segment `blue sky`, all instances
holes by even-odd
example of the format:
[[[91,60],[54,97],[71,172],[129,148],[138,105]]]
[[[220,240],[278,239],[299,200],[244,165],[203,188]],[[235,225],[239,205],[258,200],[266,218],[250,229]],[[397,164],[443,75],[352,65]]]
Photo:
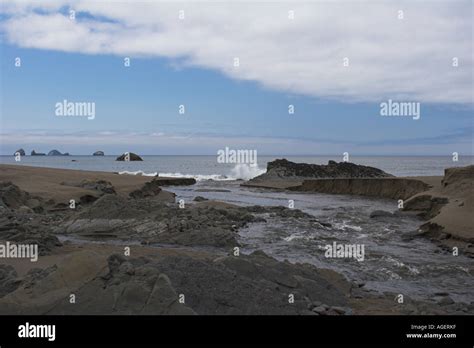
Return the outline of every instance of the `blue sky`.
[[[19,148],[46,152],[53,148],[76,154],[88,154],[99,149],[114,154],[131,151],[143,154],[213,154],[226,146],[242,149],[257,149],[260,154],[338,154],[346,151],[353,154],[397,155],[449,155],[454,151],[464,154],[472,154],[473,109],[472,98],[464,96],[472,92],[472,58],[462,57],[462,65],[453,74],[452,55],[472,50],[472,43],[459,39],[455,49],[448,45],[450,38],[446,36],[446,49],[452,49],[454,53],[448,52],[439,61],[405,69],[406,56],[393,56],[395,63],[382,60],[369,66],[367,55],[386,47],[373,41],[372,47],[352,50],[350,72],[345,75],[344,69],[309,71],[306,79],[304,70],[307,59],[297,51],[279,60],[266,57],[266,51],[246,47],[224,51],[220,46],[212,47],[207,33],[200,46],[169,49],[176,44],[173,24],[156,42],[164,48],[149,51],[141,46],[133,47],[137,40],[131,40],[129,49],[120,39],[120,45],[93,44],[97,32],[101,30],[112,37],[126,37],[127,32],[116,33],[117,28],[102,29],[101,25],[115,18],[120,24],[136,25],[145,41],[148,36],[153,46],[155,32],[142,28],[154,21],[136,23],[138,15],[128,17],[128,12],[108,13],[107,7],[97,8],[86,2],[73,25],[88,26],[85,39],[75,37],[75,31],[59,20],[58,28],[47,28],[45,23],[29,16],[67,16],[66,8],[8,10],[2,17],[1,54],[1,135],[1,154],[10,154]],[[418,121],[408,117],[380,117],[380,103],[389,99],[421,102],[421,116]],[[75,102],[95,102],[97,116],[92,120],[82,117],[55,117],[55,104],[64,99]],[[231,65],[235,56],[241,57],[241,66],[237,69]],[[450,83],[440,91],[436,83],[448,79]],[[131,67],[124,67],[123,57],[131,57]],[[178,113],[179,104],[185,105],[185,116]],[[295,115],[288,114],[289,104],[295,105]],[[22,67],[15,67],[15,57],[21,57]],[[35,31],[27,33],[25,18]],[[257,37],[267,26],[254,28]],[[55,40],[64,34],[71,41]],[[33,34],[38,34],[38,41],[29,41]],[[392,74],[394,67],[400,69],[400,75]],[[193,32],[200,32],[198,20]],[[438,42],[437,55],[444,46]],[[325,56],[319,64],[329,64]],[[276,37],[274,49],[278,50],[279,44]],[[268,58],[268,64],[256,63]],[[393,38],[398,32],[385,34]],[[462,10],[451,15],[461,16]],[[209,44],[208,51],[200,51]],[[435,23],[436,16],[428,18]],[[297,74],[297,79],[287,82]],[[413,42],[404,49],[409,50]]]

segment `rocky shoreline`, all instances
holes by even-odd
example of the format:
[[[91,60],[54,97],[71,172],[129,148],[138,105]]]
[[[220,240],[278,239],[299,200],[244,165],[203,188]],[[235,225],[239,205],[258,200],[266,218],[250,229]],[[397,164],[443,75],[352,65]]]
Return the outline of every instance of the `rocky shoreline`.
[[[312,192],[334,194],[358,195],[402,200],[401,212],[414,213],[427,221],[419,227],[418,236],[425,236],[445,248],[456,248],[470,257],[474,257],[474,219],[472,215],[474,207],[474,166],[447,168],[444,177],[394,177],[375,168],[360,166],[350,163],[329,161],[328,165],[313,165],[293,163],[286,160],[276,160],[268,164],[267,173],[261,175],[242,184],[244,186],[300,192]],[[360,177],[362,172],[368,177]]]
[[[166,185],[194,185],[192,180],[132,176],[107,173],[2,165],[0,177],[0,241],[39,245],[40,258],[37,263],[22,259],[3,259],[0,268],[0,307],[3,314],[292,314],[315,315],[392,314],[465,314],[474,311],[474,304],[460,304],[449,300],[448,294],[441,294],[436,302],[415,301],[407,298],[402,306],[395,301],[396,294],[371,292],[364,288],[364,284],[353,283],[338,273],[311,265],[277,260],[260,251],[247,255],[240,252],[238,231],[249,224],[265,222],[265,218],[272,215],[288,219],[303,219],[322,224],[318,219],[297,209],[282,207],[249,206],[243,207],[212,200],[179,203],[173,193],[166,191]],[[444,190],[452,190],[460,175],[451,170],[445,180]],[[418,199],[407,205],[407,210],[416,210],[422,205]]]

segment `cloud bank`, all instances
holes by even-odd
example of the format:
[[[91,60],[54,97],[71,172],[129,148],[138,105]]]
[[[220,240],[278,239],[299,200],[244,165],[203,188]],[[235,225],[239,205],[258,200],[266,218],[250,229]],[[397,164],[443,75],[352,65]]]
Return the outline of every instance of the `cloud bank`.
[[[140,57],[165,57],[178,67],[194,66],[218,71],[233,79],[253,81],[266,88],[292,94],[350,102],[357,101],[377,102],[388,99],[411,100],[429,103],[472,104],[472,1],[400,1],[354,1],[276,2],[252,3],[247,1],[233,2],[217,2],[85,1],[3,1],[1,29],[3,36],[9,43],[20,47],[88,54],[110,54],[133,59]],[[69,10],[75,10],[76,20],[70,20]],[[239,67],[234,66],[234,58],[239,58]],[[458,66],[453,68],[453,58],[457,58]]]

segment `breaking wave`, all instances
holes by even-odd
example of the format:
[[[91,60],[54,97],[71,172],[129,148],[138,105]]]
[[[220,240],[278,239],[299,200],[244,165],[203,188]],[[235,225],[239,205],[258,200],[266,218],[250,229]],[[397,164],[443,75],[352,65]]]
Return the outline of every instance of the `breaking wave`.
[[[147,173],[140,170],[138,171],[120,171],[119,174],[122,175],[134,175],[154,177],[155,176],[163,177],[182,178],[193,178],[197,181],[203,181],[208,180],[219,181],[244,180],[248,180],[253,178],[259,175],[264,173],[266,171],[256,166],[245,164],[237,164],[231,171],[230,175],[214,174],[199,174],[195,175],[191,174],[173,173],[160,173],[156,172],[152,173]]]

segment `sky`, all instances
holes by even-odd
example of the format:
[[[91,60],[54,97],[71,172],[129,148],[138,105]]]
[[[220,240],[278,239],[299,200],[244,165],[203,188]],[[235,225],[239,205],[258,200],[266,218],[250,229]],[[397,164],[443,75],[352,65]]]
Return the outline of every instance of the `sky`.
[[[256,149],[259,154],[317,155],[349,153],[353,155],[430,155],[473,154],[473,122],[472,1],[321,1],[263,2],[233,1],[225,4],[219,1],[170,2],[164,1],[18,1],[3,1],[0,11],[1,83],[0,155],[9,155],[21,148],[45,152],[54,149],[84,156],[100,149],[112,155],[129,151],[141,154],[213,154],[226,147],[237,149]],[[58,117],[55,113],[55,104],[62,101],[95,103],[95,117]],[[388,101],[420,103],[420,117],[383,117],[380,104]],[[184,105],[185,113],[179,114],[179,105]],[[130,66],[124,66],[125,57],[130,59]],[[289,105],[294,105],[294,114],[289,113]]]

